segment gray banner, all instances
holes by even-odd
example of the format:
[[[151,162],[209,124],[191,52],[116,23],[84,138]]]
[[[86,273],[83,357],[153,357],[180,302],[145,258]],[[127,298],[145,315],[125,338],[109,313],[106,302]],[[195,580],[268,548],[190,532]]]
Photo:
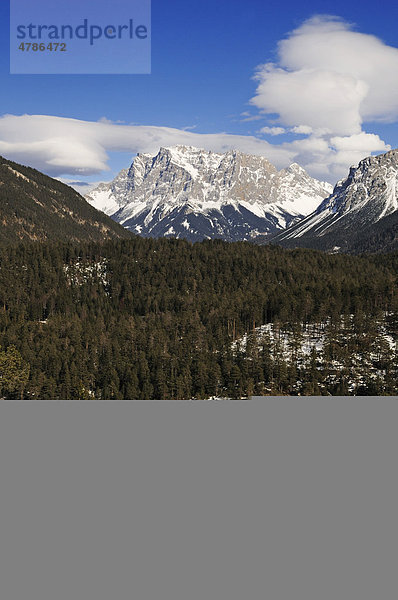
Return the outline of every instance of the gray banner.
[[[271,398],[242,402],[0,402],[0,596],[6,600],[311,600],[395,600],[398,588],[398,472],[398,399],[390,398]]]

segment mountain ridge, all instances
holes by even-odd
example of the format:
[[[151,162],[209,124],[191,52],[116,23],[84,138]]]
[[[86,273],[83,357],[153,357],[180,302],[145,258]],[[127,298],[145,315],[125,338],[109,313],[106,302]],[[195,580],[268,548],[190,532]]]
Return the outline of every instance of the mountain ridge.
[[[368,157],[360,161],[358,165],[350,168],[347,178],[338,182],[330,196],[323,201],[315,211],[285,231],[275,235],[271,241],[286,247],[305,247],[338,252],[380,251],[398,248],[398,238],[396,234],[398,227],[398,150],[394,149],[380,155]],[[383,242],[383,230],[386,238]]]
[[[18,164],[0,156],[0,243],[17,243],[21,241],[45,241],[49,240],[66,241],[97,241],[113,238],[128,238],[132,235],[107,216],[90,205],[77,191],[63,183],[44,174],[30,167]]]
[[[287,226],[295,220],[311,212],[331,191],[330,184],[313,179],[296,163],[279,171],[266,158],[242,153],[236,150],[220,153],[207,151],[190,146],[175,146],[168,148],[161,148],[157,154],[137,154],[129,169],[123,169],[112,182],[101,184],[85,196],[87,201],[136,234],[153,237],[171,236],[185,238],[191,241],[219,237],[228,241],[250,240],[261,234],[267,235]]]

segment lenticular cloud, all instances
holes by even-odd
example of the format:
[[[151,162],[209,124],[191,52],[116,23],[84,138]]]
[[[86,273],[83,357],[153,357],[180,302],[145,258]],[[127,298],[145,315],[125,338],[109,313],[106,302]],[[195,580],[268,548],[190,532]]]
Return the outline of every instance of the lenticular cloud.
[[[397,121],[398,115],[398,49],[388,46],[374,36],[354,31],[350,25],[336,17],[318,16],[305,22],[278,44],[278,62],[261,65],[257,72],[258,85],[255,97],[250,102],[260,110],[259,116],[244,112],[245,121],[261,119],[266,120],[256,135],[235,135],[222,132],[207,134],[167,127],[126,125],[102,119],[98,123],[47,115],[5,115],[0,118],[0,154],[18,162],[31,165],[51,175],[90,175],[108,170],[108,152],[157,152],[160,147],[182,144],[219,152],[237,149],[247,153],[265,156],[280,169],[296,161],[314,177],[334,183],[347,174],[347,169],[372,153],[391,149],[378,135],[364,130],[374,121]],[[287,133],[294,138],[280,143],[270,143],[263,136],[281,136]],[[279,117],[269,122],[268,114]]]
[[[398,71],[398,49],[387,45],[374,36],[353,31],[350,25],[338,18],[322,16],[310,19],[278,44],[278,63],[268,63],[258,68],[257,77],[259,83],[256,94],[251,102],[265,113],[277,113],[282,125],[327,129],[333,135],[351,135],[360,133],[363,122],[379,120],[390,121],[398,118],[398,78],[390,76]]]

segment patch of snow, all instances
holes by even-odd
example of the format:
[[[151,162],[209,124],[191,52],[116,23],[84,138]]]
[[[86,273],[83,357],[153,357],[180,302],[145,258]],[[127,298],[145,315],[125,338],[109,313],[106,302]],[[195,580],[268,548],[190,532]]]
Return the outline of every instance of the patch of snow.
[[[101,190],[96,189],[91,192],[86,198],[93,207],[103,212],[108,215],[114,214],[120,207],[117,200],[110,190]]]

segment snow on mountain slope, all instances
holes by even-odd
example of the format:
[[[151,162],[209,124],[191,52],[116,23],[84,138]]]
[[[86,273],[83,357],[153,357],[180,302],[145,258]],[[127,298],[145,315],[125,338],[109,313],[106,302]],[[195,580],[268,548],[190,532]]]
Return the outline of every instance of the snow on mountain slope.
[[[154,156],[147,154],[138,154],[129,169],[121,171],[113,181],[107,184],[101,184],[85,197],[90,203],[133,232],[152,237],[168,236],[183,237],[194,241],[207,238],[220,237],[227,240],[240,240],[251,239],[260,234],[268,234],[287,227],[292,221],[302,217],[314,210],[331,191],[331,185],[313,179],[297,163],[279,171],[265,158],[232,151],[222,154],[185,146],[177,146],[169,148],[163,148]]]
[[[357,167],[351,167],[347,178],[337,183],[331,195],[323,201],[315,211],[286,231],[279,234],[274,238],[275,242],[290,246],[295,245],[315,247],[332,250],[347,250],[362,237],[370,235],[376,226],[380,231],[380,220],[396,212],[398,208],[398,150],[392,150],[387,153],[372,157],[368,157],[361,161]]]

